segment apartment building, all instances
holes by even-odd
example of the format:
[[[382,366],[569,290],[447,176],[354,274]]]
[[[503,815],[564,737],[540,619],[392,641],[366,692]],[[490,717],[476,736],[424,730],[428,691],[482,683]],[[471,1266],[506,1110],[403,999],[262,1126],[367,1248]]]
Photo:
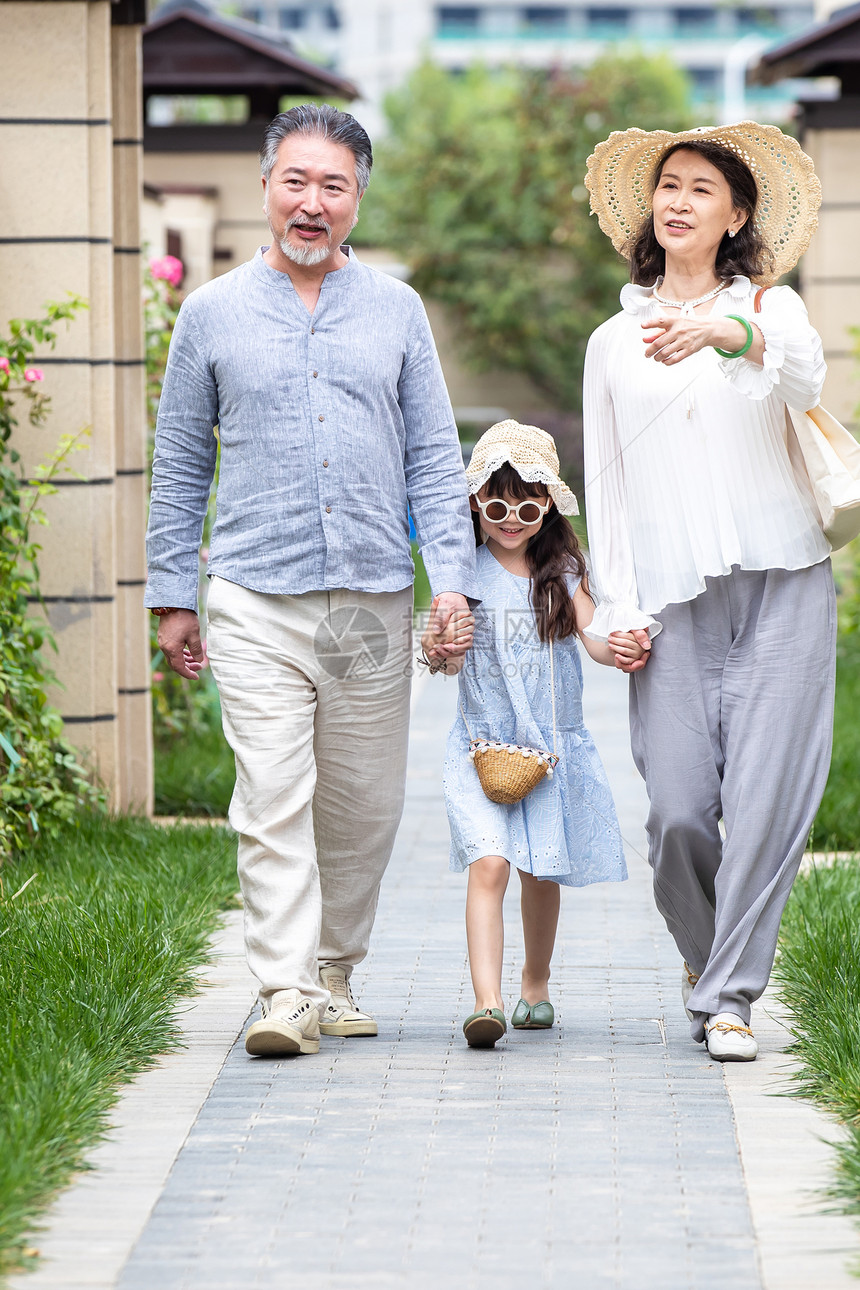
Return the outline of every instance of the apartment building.
[[[722,116],[726,91],[743,82],[744,69],[770,43],[782,40],[813,22],[814,6],[801,0],[767,0],[762,5],[742,0],[617,0],[530,5],[511,0],[435,3],[429,0],[305,0],[261,0],[243,7],[244,16],[290,33],[296,43],[361,85],[366,105],[362,117],[373,131],[381,128],[381,100],[425,54],[455,73],[477,60],[491,66],[585,67],[610,46],[628,42],[648,51],[667,50],[691,78],[694,94],[706,114]],[[796,88],[790,81],[773,86],[747,86],[742,110],[777,121],[789,115]],[[739,103],[736,91],[730,103]]]

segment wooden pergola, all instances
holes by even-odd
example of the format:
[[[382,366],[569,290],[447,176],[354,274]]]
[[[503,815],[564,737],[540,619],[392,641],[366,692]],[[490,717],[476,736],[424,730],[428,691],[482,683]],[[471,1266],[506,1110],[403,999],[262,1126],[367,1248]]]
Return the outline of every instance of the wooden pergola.
[[[249,124],[268,121],[277,114],[281,97],[333,98],[349,102],[358,96],[356,85],[330,70],[301,58],[286,35],[243,20],[219,16],[198,0],[168,0],[143,30],[143,89],[145,102],[155,95],[183,95],[246,96],[249,103]],[[193,126],[212,134],[222,134],[224,127]],[[235,140],[239,127],[228,127],[228,137]],[[154,131],[176,127],[149,127]]]
[[[860,95],[860,4],[855,4],[841,10],[828,20],[791,39],[771,47],[762,56],[751,78],[762,84],[771,84],[785,78],[836,77],[842,82],[840,100]]]
[[[257,157],[265,126],[279,111],[282,98],[352,102],[360,93],[354,84],[330,69],[302,58],[286,35],[250,22],[217,14],[201,0],[166,0],[142,32],[142,86],[145,105],[155,96],[244,96],[249,107],[244,121],[177,121],[167,124],[148,123],[144,112],[144,213],[147,239],[152,247],[170,251],[185,262],[192,286],[251,257],[269,235],[262,212]]]

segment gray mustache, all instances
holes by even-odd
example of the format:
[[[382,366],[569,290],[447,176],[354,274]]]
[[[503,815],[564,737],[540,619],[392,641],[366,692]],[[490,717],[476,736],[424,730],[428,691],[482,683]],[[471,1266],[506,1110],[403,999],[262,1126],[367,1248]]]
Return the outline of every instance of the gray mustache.
[[[299,225],[306,228],[320,229],[331,235],[332,229],[330,225],[322,220],[310,220],[299,217],[294,217],[287,221],[285,228],[286,233],[291,227]]]

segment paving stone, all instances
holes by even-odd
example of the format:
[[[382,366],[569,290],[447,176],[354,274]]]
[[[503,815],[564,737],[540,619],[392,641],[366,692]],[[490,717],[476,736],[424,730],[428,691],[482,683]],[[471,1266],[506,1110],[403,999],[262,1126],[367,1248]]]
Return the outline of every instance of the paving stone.
[[[723,1074],[691,1041],[680,1005],[678,957],[653,907],[645,853],[643,791],[630,773],[625,730],[610,728],[604,751],[629,849],[630,882],[565,892],[553,987],[559,1024],[549,1033],[512,1032],[493,1052],[468,1050],[459,1027],[471,1005],[463,925],[464,879],[447,873],[447,829],[439,786],[440,756],[455,697],[452,684],[424,688],[414,719],[406,813],[383,892],[371,954],[354,976],[358,995],[380,1020],[379,1038],[363,1041],[322,1039],[319,1058],[249,1060],[239,1039],[216,1080],[118,1284],[120,1290],[249,1287],[306,1280],[318,1290],[454,1287],[470,1290],[584,1286],[584,1290],[694,1290],[706,1281],[698,1267],[704,1247],[697,1198],[710,1198],[709,1231],[726,1232],[721,1268],[736,1290],[760,1290],[751,1224]],[[519,996],[520,936],[515,880],[505,907],[509,928],[504,980],[510,1008]],[[618,726],[624,703],[616,697],[605,705]],[[325,1233],[320,1241],[292,1239],[307,1232]],[[601,683],[623,690],[621,679],[610,674]]]
[[[829,1173],[832,1126],[807,1104],[771,1094],[784,1091],[787,1035],[772,997],[755,1013],[761,1056],[753,1066],[721,1067],[692,1042],[680,1007],[678,960],[652,907],[642,834],[643,790],[630,762],[618,676],[591,666],[586,694],[629,844],[631,883],[569,893],[553,981],[558,1023],[552,1032],[512,1032],[493,1053],[472,1052],[463,1043],[459,1021],[471,1008],[462,925],[463,882],[444,873],[446,838],[440,809],[438,755],[453,688],[425,688],[413,730],[409,801],[380,913],[385,937],[355,978],[385,1025],[378,1041],[325,1040],[319,1059],[248,1061],[238,1045],[222,1068],[254,992],[238,944],[239,916],[230,916],[214,941],[220,958],[205,976],[220,985],[181,1011],[188,1049],[168,1055],[120,1098],[113,1131],[91,1156],[94,1167],[56,1202],[37,1273],[11,1279],[11,1290],[116,1290],[118,1273],[163,1190],[153,1219],[124,1271],[123,1288],[222,1290],[294,1283],[293,1233],[324,1231],[297,1271],[310,1285],[330,1290],[575,1286],[585,1290],[711,1290],[715,1280],[752,1287],[749,1196],[764,1290],[851,1290],[848,1261],[857,1245],[849,1221],[816,1212]],[[518,996],[518,938],[514,884],[504,985],[512,1004]],[[738,1138],[745,1187],[738,1185]]]

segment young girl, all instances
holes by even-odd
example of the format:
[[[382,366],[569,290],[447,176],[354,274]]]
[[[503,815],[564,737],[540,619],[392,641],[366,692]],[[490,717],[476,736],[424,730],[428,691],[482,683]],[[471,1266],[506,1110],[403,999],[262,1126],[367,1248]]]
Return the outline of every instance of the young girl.
[[[462,1026],[469,1046],[490,1047],[507,1032],[500,986],[503,952],[503,900],[512,864],[519,870],[525,951],[521,995],[510,1020],[517,1029],[547,1029],[555,1019],[547,991],[560,904],[560,885],[578,886],[627,878],[621,837],[605,773],[581,713],[582,672],[576,644],[577,634],[592,657],[607,665],[638,660],[644,653],[630,632],[613,635],[608,646],[583,636],[595,610],[587,589],[584,558],[566,515],[577,513],[576,499],[559,477],[558,457],[550,434],[507,420],[488,429],[476,445],[467,474],[478,545],[477,572],[481,601],[475,612],[474,644],[465,657],[451,652],[464,624],[453,620],[443,634],[426,631],[421,642],[429,661],[459,674],[460,711],[448,739],[443,783],[452,841],[450,865],[455,872],[469,868],[466,927],[475,1009]],[[501,806],[485,796],[469,753],[470,738],[488,738],[553,751],[554,738],[559,761],[552,778],[546,777],[519,803]],[[550,640],[553,652],[555,715],[550,662]]]

